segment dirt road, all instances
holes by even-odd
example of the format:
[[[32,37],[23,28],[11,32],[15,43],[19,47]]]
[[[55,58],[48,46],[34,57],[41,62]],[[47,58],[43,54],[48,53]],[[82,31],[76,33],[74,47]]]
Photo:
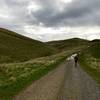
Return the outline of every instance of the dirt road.
[[[47,75],[43,77],[39,80],[35,82],[25,90],[15,97],[14,100],[100,100],[100,90],[97,85],[95,81],[85,72],[79,67],[79,64],[76,68],[74,65],[74,61],[71,59],[67,62],[62,64],[57,68],[51,72]]]

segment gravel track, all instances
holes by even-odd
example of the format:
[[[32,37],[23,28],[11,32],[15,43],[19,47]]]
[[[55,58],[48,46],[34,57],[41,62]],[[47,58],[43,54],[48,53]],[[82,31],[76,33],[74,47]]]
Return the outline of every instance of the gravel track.
[[[30,86],[16,96],[13,100],[100,100],[100,89],[99,89],[97,84],[96,83],[86,72],[81,69],[79,65],[76,67],[74,66],[74,62],[71,58],[66,64],[66,62],[60,65],[54,70],[43,77],[39,80],[35,82]]]

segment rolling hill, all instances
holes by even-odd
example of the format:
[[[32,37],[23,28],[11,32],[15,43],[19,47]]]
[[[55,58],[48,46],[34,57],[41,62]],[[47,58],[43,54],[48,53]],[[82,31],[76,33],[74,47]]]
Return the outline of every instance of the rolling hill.
[[[48,56],[53,54],[57,51],[54,48],[50,47],[46,44],[39,41],[28,38],[23,36],[11,31],[6,29],[0,28],[0,63],[16,62],[18,62],[27,61],[27,60],[35,58],[44,56]]]
[[[89,41],[87,40],[76,38],[72,38],[70,39],[65,40],[55,41],[47,42],[48,45],[52,46],[57,49],[61,51],[74,49],[77,48],[79,48],[88,44]]]

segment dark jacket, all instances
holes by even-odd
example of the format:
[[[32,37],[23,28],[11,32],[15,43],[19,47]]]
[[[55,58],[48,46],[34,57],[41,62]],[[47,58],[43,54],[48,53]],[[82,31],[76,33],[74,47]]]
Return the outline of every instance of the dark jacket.
[[[78,60],[78,56],[75,56],[74,59],[76,63]]]

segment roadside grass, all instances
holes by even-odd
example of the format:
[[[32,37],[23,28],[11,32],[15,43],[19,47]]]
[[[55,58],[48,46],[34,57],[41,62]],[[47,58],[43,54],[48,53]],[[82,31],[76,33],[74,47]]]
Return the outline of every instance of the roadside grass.
[[[99,46],[97,45],[93,46],[95,47],[92,46],[81,52],[83,53],[80,54],[80,58],[79,62],[82,68],[96,80],[100,87],[100,55],[99,57],[100,53],[98,51],[100,50],[96,48],[99,48],[100,44]]]
[[[5,64],[1,64],[0,67],[0,73],[1,71],[0,76],[0,100],[12,100],[12,97],[18,93],[26,87],[36,80],[37,80],[42,77],[42,76],[46,74],[51,70],[52,70],[58,66],[56,65],[58,65],[65,60],[67,56],[71,55],[73,51],[69,51],[65,52],[54,55],[46,57],[38,58],[34,60],[32,60],[22,63],[17,63]]]

